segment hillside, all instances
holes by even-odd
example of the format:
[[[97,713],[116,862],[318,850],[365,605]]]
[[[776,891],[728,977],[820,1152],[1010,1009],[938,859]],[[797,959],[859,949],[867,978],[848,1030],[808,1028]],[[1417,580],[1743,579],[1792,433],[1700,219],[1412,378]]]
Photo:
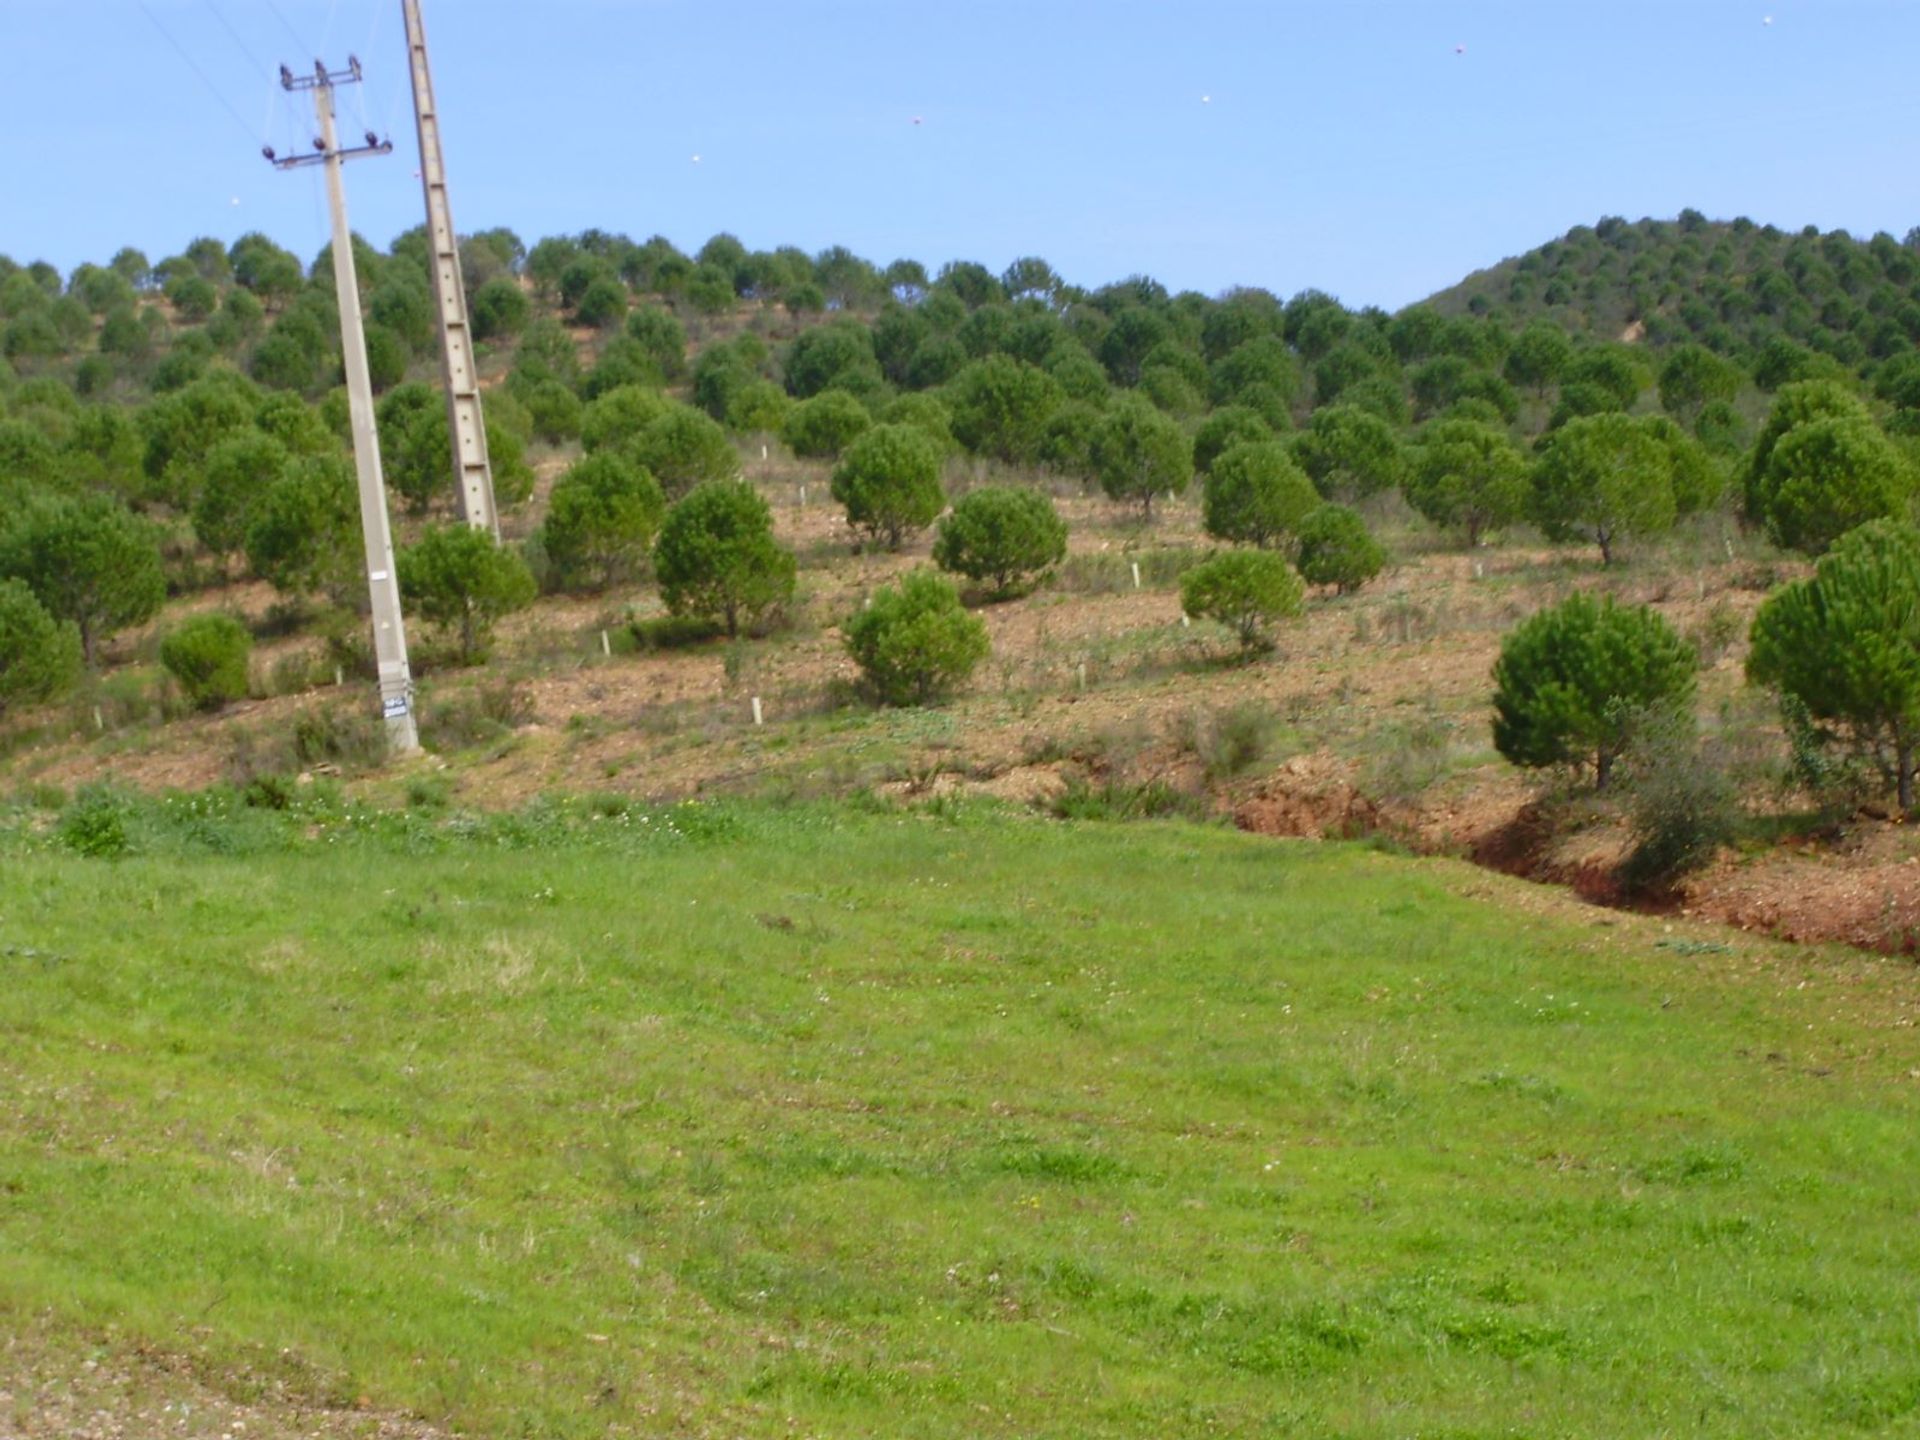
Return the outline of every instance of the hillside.
[[[1785,338],[1854,366],[1885,360],[1920,343],[1920,250],[1883,232],[1863,241],[1841,231],[1786,231],[1743,218],[1714,222],[1690,210],[1674,221],[1603,219],[1470,276],[1424,302],[1448,316],[1479,315],[1517,330],[1534,323],[1547,324],[1573,335],[1614,341],[1632,335],[1656,347],[1692,341],[1751,364],[1774,339]]]
[[[130,250],[69,276],[0,260],[0,597],[42,652],[0,656],[0,786],[56,810],[92,786],[237,787],[269,800],[303,777],[336,773],[383,803],[513,806],[543,792],[826,794],[961,786],[1057,807],[1222,815],[1280,834],[1371,828],[1618,899],[1614,870],[1634,841],[1624,805],[1560,806],[1540,825],[1530,782],[1489,745],[1490,674],[1507,629],[1576,589],[1651,608],[1697,655],[1700,744],[1742,807],[1715,832],[1735,841],[1671,898],[1736,924],[1905,950],[1920,930],[1905,830],[1871,824],[1885,757],[1834,732],[1787,734],[1775,696],[1743,682],[1748,633],[1758,607],[1836,536],[1781,533],[1747,493],[1756,440],[1793,380],[1826,375],[1883,487],[1846,522],[1901,509],[1920,425],[1920,368],[1909,355],[1858,366],[1777,335],[1752,358],[1607,338],[1438,305],[1354,313],[1321,293],[1173,295],[1146,276],[1087,292],[1031,256],[1008,266],[873,264],[843,249],[751,251],[721,234],[693,254],[596,230],[534,242],[497,230],[463,242],[502,516],[500,613],[408,593],[417,696],[432,776],[394,774],[363,695],[372,667],[327,255],[305,264],[262,235],[153,260]],[[1005,593],[964,587],[990,656],[937,707],[879,705],[848,653],[843,621],[935,558],[933,514],[977,490],[1013,486],[1065,525],[1064,550]],[[357,247],[401,569],[451,518],[450,476],[420,235]],[[1309,512],[1359,527],[1374,568],[1320,582],[1265,655],[1237,651],[1225,624],[1182,611],[1182,577],[1228,545],[1260,540],[1214,515],[1209,467],[1229,452],[1292,492],[1291,517],[1263,541],[1294,561]],[[662,584],[655,541],[688,494],[742,476],[783,580],[732,638],[717,611]],[[1570,425],[1654,452],[1659,502],[1625,520],[1546,514],[1538,490],[1555,436]],[[924,460],[932,505],[888,541],[857,529],[833,494],[841,459],[869,434]],[[1602,227],[1513,265],[1591,265],[1603,307],[1626,303],[1605,255],[1720,254],[1719,231],[1689,218],[1670,226]],[[186,631],[239,648],[218,691],[191,694],[162,647]],[[1497,494],[1463,509],[1449,473],[1460,437],[1496,461]],[[1754,265],[1780,250],[1774,284],[1815,242],[1729,225]],[[1847,276],[1887,249],[1826,239]],[[67,583],[75,554],[110,555],[90,588]]]

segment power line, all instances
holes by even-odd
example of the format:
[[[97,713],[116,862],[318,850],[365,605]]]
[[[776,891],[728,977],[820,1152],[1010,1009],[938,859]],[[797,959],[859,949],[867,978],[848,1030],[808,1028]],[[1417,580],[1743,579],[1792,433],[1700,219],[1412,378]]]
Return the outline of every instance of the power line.
[[[274,68],[263,63],[256,58],[239,35],[228,22],[213,0],[203,0],[207,7],[221,27],[234,42],[248,62],[254,69],[271,80],[275,73]]]
[[[296,55],[306,55],[311,53],[305,42],[284,15],[275,0],[266,0],[268,7],[285,29],[296,46]]]
[[[260,137],[245,120],[148,6],[145,0],[135,0],[138,6],[209,92],[249,138],[250,142],[257,142]]]

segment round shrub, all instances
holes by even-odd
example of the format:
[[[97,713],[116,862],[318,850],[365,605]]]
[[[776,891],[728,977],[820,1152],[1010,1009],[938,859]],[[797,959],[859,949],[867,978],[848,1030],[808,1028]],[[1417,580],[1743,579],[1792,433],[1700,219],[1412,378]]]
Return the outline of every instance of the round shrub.
[[[586,406],[580,420],[580,435],[584,449],[593,451],[635,440],[655,421],[667,413],[673,403],[660,393],[642,386],[631,385],[618,387],[601,395]]]
[[[738,457],[721,426],[709,416],[689,406],[674,404],[646,426],[630,446],[630,454],[651,473],[665,493],[676,498],[703,482],[729,479],[741,470]]]
[[[1206,531],[1220,539],[1264,547],[1276,546],[1290,537],[1306,516],[1323,502],[1307,475],[1295,464],[1286,445],[1276,440],[1236,444],[1216,460],[1204,488],[1203,515]]]
[[[772,381],[756,378],[744,381],[731,390],[726,403],[725,416],[728,427],[738,433],[779,433],[792,404],[782,387]]]
[[[1193,444],[1193,459],[1195,472],[1203,477],[1209,474],[1215,461],[1228,450],[1241,443],[1266,441],[1274,438],[1272,427],[1255,411],[1245,406],[1229,405],[1217,410],[1204,421],[1195,432]]]
[[[164,636],[159,649],[159,660],[192,707],[208,712],[247,696],[252,637],[244,625],[229,615],[213,613],[193,616]]]
[[[481,285],[474,294],[471,307],[472,322],[475,339],[486,340],[517,335],[526,325],[531,317],[531,302],[516,280],[506,276],[497,276]]]
[[[632,577],[643,565],[666,512],[666,498],[651,474],[622,452],[603,451],[584,457],[555,484],[540,537],[549,565],[548,582],[557,589],[602,589]]]
[[[1597,788],[1604,788],[1640,717],[1679,709],[1692,699],[1698,662],[1696,652],[1647,606],[1618,606],[1610,596],[1599,602],[1580,592],[1560,604],[1538,612],[1508,633],[1494,668],[1494,746],[1513,764],[1534,768],[1593,761]]]
[[[900,705],[924,703],[957,688],[989,652],[990,644],[985,624],[966,612],[952,583],[929,571],[916,571],[874,595],[870,605],[843,624],[844,642],[875,693],[885,703]]]
[[[1066,555],[1067,529],[1050,498],[1040,492],[1020,487],[987,487],[967,493],[941,522],[933,548],[933,558],[940,568],[989,586],[993,595],[1005,597],[1030,584]]]
[[[1304,600],[1304,584],[1284,558],[1268,551],[1238,550],[1223,553],[1186,572],[1181,581],[1182,611],[1194,619],[1211,619],[1234,630],[1246,655],[1272,648],[1271,627],[1279,620],[1300,614]]]
[[[788,411],[782,427],[782,437],[797,457],[835,459],[872,423],[869,413],[857,398],[843,390],[827,390],[797,404]]]
[[[831,494],[845,506],[849,524],[891,549],[898,549],[907,534],[930,525],[946,503],[940,482],[941,455],[938,444],[920,428],[903,424],[882,424],[863,432],[847,449],[831,478]]]
[[[1790,429],[1776,442],[1758,479],[1759,504],[1769,535],[1777,544],[1816,556],[1824,553],[1842,534],[1872,519],[1903,518],[1910,512],[1916,488],[1912,467],[1895,444],[1867,418],[1829,417],[1811,420]]]
[[[1342,594],[1351,593],[1380,572],[1388,559],[1384,547],[1372,536],[1359,514],[1343,505],[1326,504],[1309,513],[1298,528],[1299,549],[1298,566],[1302,578],[1309,584],[1334,586]]]
[[[780,611],[792,597],[798,568],[793,554],[779,545],[773,536],[771,511],[764,499],[748,483],[729,481],[702,484],[669,511],[654,549],[654,564],[663,599],[671,614],[721,618],[730,637]]]
[[[47,612],[24,581],[0,579],[0,717],[13,707],[53,700],[70,689],[80,674],[82,659],[79,631],[72,623],[62,623]]]
[[[418,542],[398,553],[398,572],[404,605],[457,639],[461,663],[472,664],[484,659],[496,620],[532,603],[537,589],[527,565],[518,553],[500,546],[487,531],[456,524],[428,529]]]

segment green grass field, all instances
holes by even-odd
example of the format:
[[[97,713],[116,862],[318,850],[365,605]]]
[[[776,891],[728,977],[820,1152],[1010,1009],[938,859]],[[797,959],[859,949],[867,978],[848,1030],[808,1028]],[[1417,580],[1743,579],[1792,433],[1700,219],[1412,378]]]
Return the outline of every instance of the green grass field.
[[[0,845],[0,1317],[50,1316],[55,1337],[158,1346],[239,1387],[274,1376],[318,1397],[416,1412],[481,1436],[1784,1436],[1920,1432],[1920,1055],[1912,968],[1601,914],[1462,866],[1180,825],[1063,825],[973,810],[945,816],[760,809],[478,819],[283,815],[174,803],[121,860],[82,859],[16,816]]]

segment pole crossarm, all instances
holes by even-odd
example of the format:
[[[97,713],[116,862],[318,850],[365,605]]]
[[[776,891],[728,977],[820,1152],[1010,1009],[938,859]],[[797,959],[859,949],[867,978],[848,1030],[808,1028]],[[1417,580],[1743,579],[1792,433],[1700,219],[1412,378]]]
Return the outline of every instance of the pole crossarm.
[[[394,147],[390,138],[381,139],[373,131],[365,131],[362,145],[343,147],[329,144],[324,136],[314,137],[312,153],[282,157],[271,144],[262,148],[262,155],[278,169],[289,170],[325,163],[331,159],[345,160],[372,155],[389,155]],[[323,62],[316,60],[312,74],[298,74],[283,63],[280,67],[280,83],[287,92],[307,91],[330,91],[341,85],[361,83],[363,78],[361,62],[350,54],[347,69],[329,70]]]

